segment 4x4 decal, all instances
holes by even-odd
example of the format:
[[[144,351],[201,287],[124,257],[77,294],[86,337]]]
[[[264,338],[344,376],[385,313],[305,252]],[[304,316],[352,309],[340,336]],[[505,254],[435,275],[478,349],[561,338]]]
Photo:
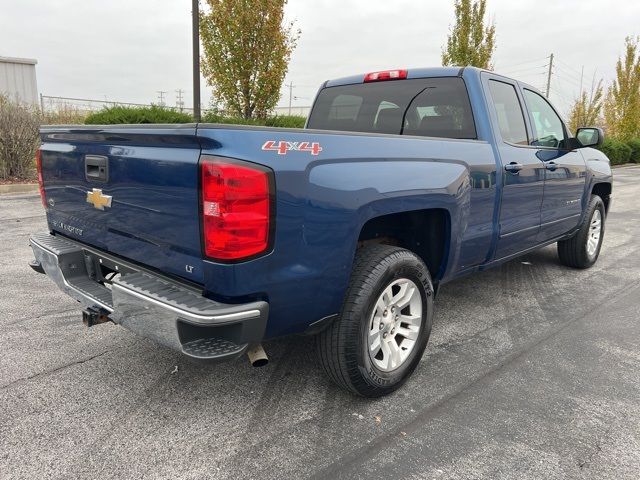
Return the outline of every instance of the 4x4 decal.
[[[262,147],[262,151],[275,151],[280,155],[286,155],[288,151],[310,152],[312,156],[317,156],[323,149],[318,142],[298,142],[276,141],[271,140],[266,142]]]

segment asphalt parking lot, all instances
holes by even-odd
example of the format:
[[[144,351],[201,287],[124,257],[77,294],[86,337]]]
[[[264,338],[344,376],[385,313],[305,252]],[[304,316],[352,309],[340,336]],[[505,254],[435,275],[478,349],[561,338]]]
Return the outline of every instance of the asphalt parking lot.
[[[615,170],[614,201],[599,262],[589,271],[576,271],[560,266],[553,246],[491,270],[446,285],[438,299],[433,334],[422,363],[406,386],[391,396],[373,401],[355,398],[337,389],[326,379],[314,361],[312,339],[302,337],[266,343],[271,362],[266,368],[253,369],[245,359],[222,365],[199,365],[109,323],[85,330],[77,304],[56,289],[46,277],[29,270],[28,234],[47,228],[38,195],[0,195],[0,478],[319,478],[477,478],[496,479],[585,478],[638,479],[640,475],[640,166]]]

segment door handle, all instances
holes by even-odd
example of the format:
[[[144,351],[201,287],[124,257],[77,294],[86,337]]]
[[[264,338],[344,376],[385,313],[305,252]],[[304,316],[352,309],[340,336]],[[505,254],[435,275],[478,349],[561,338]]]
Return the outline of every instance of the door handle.
[[[506,167],[504,167],[506,171],[514,174],[518,174],[523,168],[523,165],[519,163],[515,162],[511,162],[508,164],[504,166]]]
[[[107,156],[93,155],[85,155],[85,177],[87,181],[96,181],[107,182],[109,177],[109,164]]]
[[[554,161],[550,161],[545,163],[545,167],[547,170],[554,171],[558,168],[558,166]]]

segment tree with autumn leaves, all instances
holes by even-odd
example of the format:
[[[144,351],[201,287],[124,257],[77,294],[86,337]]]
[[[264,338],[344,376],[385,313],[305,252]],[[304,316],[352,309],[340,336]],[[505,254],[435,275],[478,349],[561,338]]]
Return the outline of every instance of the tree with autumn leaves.
[[[266,117],[278,102],[282,85],[287,72],[290,58],[301,32],[294,28],[293,22],[284,22],[284,10],[287,0],[204,0],[209,8],[200,13],[200,34],[203,48],[202,63],[202,72],[208,83],[213,89],[216,101],[220,102],[227,112],[246,119]]]
[[[638,51],[639,43],[639,38],[626,37],[625,42],[625,54],[616,62],[616,76],[607,90],[605,95],[601,80],[597,85],[593,86],[590,95],[585,91],[581,92],[579,98],[575,100],[570,114],[569,125],[573,132],[576,127],[601,125],[606,128],[607,136],[623,141],[640,138],[640,55]]]
[[[586,90],[582,90],[579,97],[575,100],[569,115],[569,130],[575,133],[579,127],[592,127],[601,124],[602,120],[602,109],[604,97],[604,92],[602,79],[596,84],[594,79],[589,94]]]
[[[592,83],[591,92],[581,91],[579,96],[574,102],[569,117],[569,128],[574,133],[578,127],[593,126],[603,126],[606,132],[606,138],[601,148],[607,155],[613,164],[622,164],[630,161],[640,163],[640,65],[639,38],[627,37],[625,41],[625,50],[623,56],[618,58],[616,65],[616,77],[605,92],[601,80],[596,84]]]
[[[473,66],[486,69],[492,69],[492,56],[495,49],[495,27],[493,23],[485,24],[486,0],[454,0],[455,22],[448,36],[446,45],[442,53],[442,66]]]
[[[604,106],[605,123],[609,134],[619,140],[627,141],[636,138],[640,138],[640,57],[638,49],[639,38],[626,37],[625,42],[625,52],[623,57],[619,58],[616,65],[616,78],[609,89]]]

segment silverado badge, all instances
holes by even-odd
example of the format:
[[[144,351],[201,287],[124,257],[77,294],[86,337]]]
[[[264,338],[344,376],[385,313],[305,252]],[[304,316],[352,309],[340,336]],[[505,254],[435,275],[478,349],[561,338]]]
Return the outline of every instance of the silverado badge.
[[[102,210],[106,207],[110,208],[112,201],[112,196],[102,194],[102,190],[94,188],[91,192],[87,192],[86,202],[93,204],[96,209]]]

